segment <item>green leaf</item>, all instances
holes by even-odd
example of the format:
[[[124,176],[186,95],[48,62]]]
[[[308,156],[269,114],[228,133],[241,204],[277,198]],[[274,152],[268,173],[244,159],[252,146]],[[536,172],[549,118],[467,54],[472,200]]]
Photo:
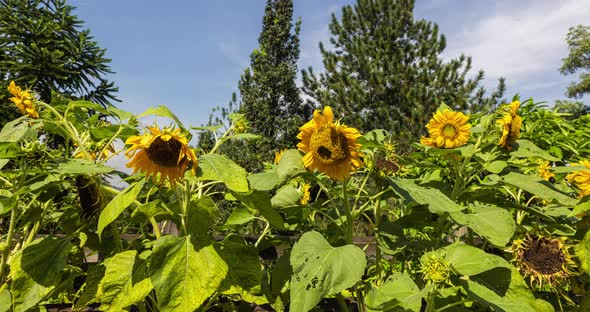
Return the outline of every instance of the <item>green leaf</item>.
[[[75,175],[84,174],[99,174],[112,172],[114,169],[110,167],[101,164],[97,164],[92,161],[84,159],[69,159],[64,162],[59,163],[56,171],[63,174],[77,174]]]
[[[505,184],[513,185],[541,198],[550,201],[554,199],[564,205],[572,206],[576,205],[577,201],[576,199],[569,196],[553,186],[553,185],[546,181],[533,176],[525,175],[515,172],[511,172],[501,177]]]
[[[218,250],[221,257],[228,265],[229,268],[227,276],[221,287],[221,292],[227,295],[238,294],[247,302],[255,303],[260,305],[269,302],[262,296],[260,284],[262,277],[262,268],[257,250],[253,245],[244,245],[237,236],[230,236],[220,243]]]
[[[281,187],[272,198],[271,201],[272,206],[277,209],[299,206],[300,197],[299,193],[297,189],[291,185],[286,185]]]
[[[41,301],[45,299],[53,290],[57,288],[62,281],[64,275],[63,270],[66,266],[67,257],[73,245],[67,238],[59,238],[52,236],[48,236],[44,238],[36,240],[30,245],[15,254],[11,260],[10,273],[12,280],[11,286],[13,310],[15,312],[26,311],[35,306]]]
[[[146,111],[138,115],[137,118],[139,118],[150,115],[154,115],[172,119],[185,133],[187,131],[181,122],[177,117],[177,116],[170,111],[166,106],[160,105],[162,106],[152,107],[148,108]]]
[[[497,174],[501,172],[502,172],[503,169],[507,167],[507,163],[504,161],[497,160],[490,163],[484,163],[484,168],[491,173],[493,173]]]
[[[250,183],[251,187],[256,190],[269,191],[273,189],[279,185],[283,182],[279,177],[275,168],[267,172],[255,173],[248,176],[247,178]]]
[[[442,249],[445,250],[446,260],[449,261],[456,272],[462,275],[471,276],[499,267],[504,268],[511,268],[512,266],[504,259],[495,255],[489,254],[482,250],[472,246],[459,243],[455,243]]]
[[[295,149],[291,149],[284,152],[276,168],[278,176],[281,182],[282,182],[298,174],[306,171],[303,163],[301,153]]]
[[[48,287],[58,283],[61,275],[60,273],[66,266],[68,256],[73,245],[68,238],[60,238],[53,236],[48,236],[41,239],[37,239],[23,250],[20,260],[20,268],[37,283]]]
[[[164,206],[164,205],[160,199],[156,199],[158,200],[148,202],[138,206],[132,213],[132,217],[135,217],[139,213],[143,214],[147,218],[155,217],[163,215],[166,216],[171,217],[170,213]]]
[[[325,296],[337,293],[356,284],[361,278],[365,269],[366,261],[364,252],[353,244],[335,248],[330,245],[320,233],[312,231],[304,233],[292,249],[290,260],[293,270],[293,274],[291,278],[290,311],[295,312],[311,310]]]
[[[365,300],[369,312],[376,311],[387,311],[399,307],[401,311],[420,311],[422,298],[424,294],[413,281],[409,275],[404,273],[394,272],[392,276],[382,285],[379,287],[374,286],[366,295]]]
[[[9,289],[6,287],[0,287],[0,312],[9,312],[12,304],[12,298]]]
[[[193,235],[197,239],[209,236],[209,231],[214,222],[219,216],[219,211],[214,201],[208,196],[204,196],[198,199],[191,199],[191,201],[187,213],[187,233]]]
[[[550,161],[560,161],[560,159],[551,155],[542,149],[536,146],[533,142],[526,140],[517,140],[518,147],[514,151],[510,153],[511,156],[519,158],[541,158]]]
[[[460,224],[468,226],[495,246],[503,247],[509,242],[513,235],[516,227],[515,223],[510,212],[505,209],[493,205],[485,204],[477,204],[473,206],[473,213],[455,212],[450,213],[450,215],[454,220]]]
[[[586,272],[586,273],[590,273],[590,231],[587,231],[584,237],[575,247],[575,253],[579,260],[580,261],[582,270]]]
[[[135,201],[145,183],[145,179],[136,182],[120,193],[108,203],[101,213],[99,217],[97,234],[100,237],[105,227],[117,219],[122,212]]]
[[[407,179],[403,179],[392,177],[390,180],[390,184],[395,191],[402,197],[408,201],[424,205],[428,205],[430,211],[434,213],[453,212],[464,210],[466,208],[454,202],[438,189],[419,186],[414,183],[413,180]]]
[[[271,204],[270,195],[266,192],[255,190],[248,194],[244,194],[234,193],[233,195],[248,208],[258,211],[270,224],[279,229],[284,229],[285,227],[283,219],[279,213],[273,208]]]
[[[104,265],[106,269],[103,277],[99,284],[96,296],[101,303],[101,309],[117,311],[132,305],[143,300],[151,291],[153,287],[148,276],[147,265],[147,261],[137,257],[137,251],[133,250],[129,250],[117,254],[105,261]]]
[[[233,227],[237,226],[242,225],[256,218],[255,217],[255,216],[251,214],[248,208],[242,206],[237,208],[232,211],[225,224],[224,223],[224,227]]]
[[[21,152],[20,146],[18,143],[8,142],[0,142],[0,159],[6,160],[17,156],[22,153]]]
[[[199,160],[199,168],[202,173],[199,179],[206,180],[214,180],[223,182],[227,188],[233,191],[243,193],[249,191],[248,181],[246,177],[246,170],[241,167],[224,155],[214,154],[208,154],[202,156]]]
[[[194,126],[190,129],[197,130],[203,131],[203,130],[207,131],[214,132],[221,128],[224,125],[220,124],[219,125],[207,126]]]
[[[569,215],[570,216],[575,216],[585,212],[590,211],[590,197],[585,197],[578,203],[577,203],[572,211]]]
[[[257,140],[261,138],[261,136],[249,133],[238,133],[240,134],[235,134],[228,137],[226,138],[229,140],[236,139],[253,140]]]
[[[93,265],[89,267],[86,275],[86,279],[83,293],[81,295],[76,301],[74,305],[74,310],[81,310],[88,305],[97,301],[97,294],[99,285],[106,271],[104,265]]]
[[[13,142],[11,143],[18,142],[25,138],[31,138],[36,135],[36,129],[29,126],[28,122],[24,121],[21,119],[17,119],[10,122],[6,123],[0,132],[0,142]]]
[[[510,266],[510,268],[496,268],[472,277],[466,281],[464,286],[467,291],[479,301],[488,306],[492,307],[495,311],[516,312],[550,312],[554,311],[551,305],[543,300],[537,299],[535,297],[516,268]]]
[[[203,304],[205,300],[215,293],[227,275],[228,266],[218,254],[212,245],[199,246],[190,235],[182,238],[168,235],[156,241],[151,258],[150,269],[150,277],[158,299],[158,307],[160,311],[192,312]]]

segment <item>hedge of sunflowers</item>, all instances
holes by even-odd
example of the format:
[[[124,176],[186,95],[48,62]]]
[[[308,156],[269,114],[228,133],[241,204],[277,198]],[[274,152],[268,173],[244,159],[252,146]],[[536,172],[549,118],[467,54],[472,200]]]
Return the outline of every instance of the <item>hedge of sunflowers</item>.
[[[513,311],[589,311],[590,305],[590,116],[574,117],[551,110],[530,99],[521,102],[518,97],[490,113],[466,115],[443,103],[425,127],[429,134],[413,144],[414,153],[401,155],[396,152],[396,138],[379,128],[364,134],[338,121],[339,113],[326,106],[315,112],[312,119],[301,125],[297,147],[277,152],[274,163],[266,163],[264,172],[248,172],[219,151],[221,145],[258,138],[247,132],[247,121],[239,114],[232,115],[229,126],[187,127],[165,106],[151,108],[139,115],[85,101],[72,101],[54,93],[51,104],[38,100],[34,93],[12,82],[7,90],[14,96],[5,105],[16,105],[23,114],[0,130],[0,312],[40,310],[49,303],[67,303],[76,311],[89,307],[104,311]],[[193,148],[191,138],[206,131],[216,139],[212,150]],[[118,155],[124,155],[130,175],[111,166]],[[154,115],[169,122],[164,126],[142,124]]]

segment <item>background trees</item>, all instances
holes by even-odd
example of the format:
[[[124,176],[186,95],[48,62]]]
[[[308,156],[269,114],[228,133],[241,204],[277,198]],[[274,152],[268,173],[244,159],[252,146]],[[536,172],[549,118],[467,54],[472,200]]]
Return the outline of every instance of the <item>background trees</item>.
[[[567,90],[566,95],[571,98],[580,98],[585,94],[590,93],[590,66],[590,26],[577,25],[578,26],[570,28],[566,37],[566,41],[569,47],[569,53],[567,57],[563,59],[563,64],[559,71],[564,75],[573,74],[579,70],[585,70],[587,71],[580,74],[578,82],[572,82]]]
[[[504,93],[504,80],[500,80],[499,89],[489,97],[485,97],[485,90],[478,86],[483,77],[483,70],[470,79],[471,59],[462,55],[456,59],[445,61],[440,56],[446,45],[446,40],[436,24],[423,20],[415,20],[413,14],[414,0],[358,0],[355,6],[344,6],[340,21],[333,13],[330,25],[332,50],[319,43],[326,72],[316,76],[311,68],[303,71],[303,91],[321,105],[330,105],[343,115],[344,122],[365,132],[372,129],[381,128],[392,132],[403,142],[412,142],[424,130],[424,126],[438,106],[443,102],[458,110],[471,111],[482,111],[496,104]]]
[[[105,57],[105,49],[100,48],[87,29],[83,29],[83,22],[72,14],[74,7],[67,5],[64,0],[0,0],[0,90],[0,101],[7,102],[8,94],[6,90],[8,83],[12,80],[35,91],[48,104],[51,100],[51,91],[55,90],[71,98],[84,98],[106,106],[117,100],[114,94],[117,90],[113,82],[108,81],[105,76],[112,72],[108,64],[111,60]],[[1,116],[0,125],[13,117],[14,107],[3,107],[0,110]]]

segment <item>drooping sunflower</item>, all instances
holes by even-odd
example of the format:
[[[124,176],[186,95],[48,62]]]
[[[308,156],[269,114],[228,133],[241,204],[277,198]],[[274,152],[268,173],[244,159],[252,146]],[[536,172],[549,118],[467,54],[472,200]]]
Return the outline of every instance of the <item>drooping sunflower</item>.
[[[420,141],[422,145],[448,149],[462,146],[467,142],[470,136],[471,126],[468,122],[469,117],[461,112],[456,112],[446,109],[443,111],[437,111],[433,116],[426,126],[428,130],[430,137],[422,137]]]
[[[518,100],[512,102],[508,105],[504,106],[505,113],[503,117],[497,120],[497,123],[501,126],[502,130],[502,135],[500,139],[499,145],[500,145],[508,150],[512,150],[512,144],[519,138],[522,122],[522,118],[517,114],[520,104]]]
[[[567,175],[566,178],[570,183],[575,183],[580,190],[580,197],[582,197],[590,195],[590,160],[581,160],[579,165],[585,166],[589,170],[584,170],[573,172]]]
[[[545,180],[548,181],[553,177],[555,176],[554,173],[549,170],[550,166],[549,165],[549,161],[543,160],[539,160],[538,163],[538,168],[537,166],[539,176]]]
[[[550,287],[554,287],[568,277],[573,275],[572,271],[575,264],[565,244],[565,238],[551,238],[529,235],[526,238],[514,241],[509,251],[514,253],[514,261],[522,275],[526,278],[530,277],[531,286],[536,284],[540,289],[545,282]]]
[[[22,114],[28,115],[32,118],[39,118],[39,115],[34,105],[34,97],[28,89],[23,91],[20,87],[16,85],[14,81],[11,81],[8,87],[8,91],[14,96],[10,100],[18,107]]]
[[[305,166],[311,170],[316,170],[324,173],[335,180],[344,181],[350,174],[350,172],[362,166],[357,149],[360,148],[360,144],[356,141],[361,135],[357,129],[343,125],[333,121],[333,113],[331,107],[325,107],[322,114],[319,110],[315,110],[313,119],[308,122],[301,127],[297,138],[302,141],[297,144],[298,149],[304,152],[303,161]]]
[[[197,158],[193,150],[189,147],[187,138],[181,134],[180,129],[166,128],[161,130],[156,126],[154,127],[148,127],[149,132],[142,135],[132,136],[127,139],[126,144],[132,145],[126,152],[127,158],[133,158],[126,166],[133,169],[133,173],[138,171],[145,172],[147,177],[152,177],[156,179],[159,173],[161,183],[168,179],[172,185],[181,180],[187,167],[192,163],[192,169],[196,174],[197,162]]]

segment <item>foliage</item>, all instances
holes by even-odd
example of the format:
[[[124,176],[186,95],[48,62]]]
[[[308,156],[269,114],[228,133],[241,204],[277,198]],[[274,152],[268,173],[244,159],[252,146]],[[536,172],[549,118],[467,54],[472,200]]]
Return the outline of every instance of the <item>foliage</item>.
[[[590,26],[578,25],[579,26],[569,28],[566,39],[569,49],[569,55],[563,59],[563,64],[559,71],[564,75],[573,74],[579,70],[590,70]],[[584,72],[580,74],[578,82],[572,82],[567,90],[566,95],[571,98],[581,98],[585,94],[590,93],[590,72]]]
[[[106,106],[117,100],[114,95],[117,90],[113,83],[107,80],[106,75],[112,73],[108,65],[111,60],[105,57],[105,49],[100,48],[87,29],[83,29],[83,22],[73,12],[74,8],[63,0],[1,0],[0,5],[0,82],[0,100],[5,103],[8,98],[5,91],[10,81],[14,81],[35,91],[41,100],[50,104],[52,91],[55,90],[70,98],[87,99]],[[16,112],[10,107],[3,107],[0,115],[9,117],[0,123],[1,125],[17,116]]]
[[[333,13],[330,28],[332,35],[330,40],[331,48],[320,43],[325,72],[316,76],[311,68],[303,71],[303,91],[317,103],[331,106],[342,113],[342,121],[364,132],[379,128],[393,132],[405,149],[424,132],[424,125],[441,102],[451,103],[455,110],[483,112],[495,106],[504,94],[504,80],[500,79],[499,89],[489,97],[485,97],[485,90],[478,86],[483,77],[482,70],[470,79],[471,59],[462,55],[456,59],[445,61],[440,57],[446,46],[446,37],[440,34],[437,25],[424,20],[415,20],[413,14],[414,0],[389,1],[385,0],[360,0],[353,6],[348,5],[343,8],[340,20]]]

